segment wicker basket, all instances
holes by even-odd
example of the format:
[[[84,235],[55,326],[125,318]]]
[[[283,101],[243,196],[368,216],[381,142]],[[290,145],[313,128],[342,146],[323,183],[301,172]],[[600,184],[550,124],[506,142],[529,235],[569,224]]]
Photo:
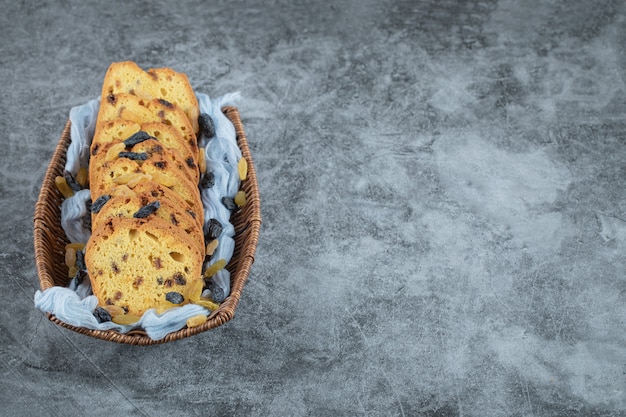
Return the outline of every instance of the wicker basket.
[[[223,112],[233,124],[236,131],[238,144],[248,164],[248,175],[246,180],[241,182],[241,189],[246,192],[247,200],[246,205],[231,217],[235,230],[235,247],[233,256],[227,267],[231,275],[231,293],[217,310],[213,311],[203,325],[191,328],[185,328],[169,334],[163,339],[153,340],[141,329],[122,334],[116,331],[101,331],[70,325],[58,319],[52,314],[48,313],[48,319],[61,326],[86,335],[109,341],[134,345],[150,345],[163,343],[191,336],[219,326],[233,318],[238,303],[253,262],[261,224],[259,191],[254,166],[237,107],[228,106],[223,108]],[[60,223],[60,208],[63,197],[54,184],[55,176],[62,175],[65,164],[65,154],[71,140],[70,133],[70,121],[66,124],[45,175],[34,213],[34,242],[35,258],[41,290],[56,286],[66,286],[69,282],[68,271],[64,261],[65,246],[68,242]]]

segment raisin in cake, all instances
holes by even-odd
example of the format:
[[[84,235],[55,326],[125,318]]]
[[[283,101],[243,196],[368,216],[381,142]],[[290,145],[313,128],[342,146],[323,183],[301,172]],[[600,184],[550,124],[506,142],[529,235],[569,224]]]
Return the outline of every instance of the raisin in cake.
[[[177,193],[169,188],[156,183],[146,182],[141,182],[134,187],[133,192],[137,195],[149,195],[155,199],[164,200],[169,200],[174,204],[180,206],[180,209],[189,213],[189,215],[197,220],[199,227],[202,227],[204,223],[204,211],[202,205],[198,206],[197,205],[191,206]]]

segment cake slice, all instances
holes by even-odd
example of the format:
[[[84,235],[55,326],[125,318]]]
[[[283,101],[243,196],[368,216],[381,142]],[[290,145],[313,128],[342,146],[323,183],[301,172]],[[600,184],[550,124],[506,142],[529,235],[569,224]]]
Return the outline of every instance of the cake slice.
[[[197,141],[199,109],[195,94],[186,76],[167,68],[152,69],[144,71],[132,62],[119,62],[111,65],[105,76],[95,130],[90,149],[89,180],[92,203],[92,234],[85,248],[85,262],[94,293],[102,306],[115,306],[130,315],[140,316],[149,308],[162,309],[186,304],[201,292],[204,283],[202,273],[206,250],[204,238],[204,212],[198,184],[200,177],[200,152]]]
[[[188,118],[183,110],[175,104],[163,99],[155,99],[149,100],[127,93],[120,93],[116,94],[110,94],[101,98],[94,136],[98,135],[100,131],[106,123],[114,120],[121,119],[131,121],[140,124],[155,122],[163,123],[171,126],[175,128],[189,145],[192,152],[197,152],[198,148],[196,134],[194,129]]]
[[[158,217],[170,223],[187,234],[200,250],[205,250],[203,230],[199,217],[193,210],[189,209],[184,201],[175,192],[164,193],[162,187],[154,183],[150,183],[155,187],[154,191],[149,189],[129,195],[125,194],[112,195],[97,213],[92,213],[92,226],[94,230],[100,228],[109,218],[133,218],[137,216],[149,219],[153,217]]]
[[[148,137],[158,140],[162,145],[169,149],[174,149],[178,151],[185,163],[193,173],[193,178],[196,183],[199,179],[198,164],[198,152],[193,150],[188,143],[174,127],[158,122],[154,122],[141,124],[128,120],[118,119],[104,123],[98,133],[93,137],[90,149],[92,156],[99,154],[102,147],[111,143],[117,143],[126,141],[126,143],[133,143]]]
[[[170,223],[158,217],[148,219],[122,218],[110,218],[94,231],[85,249],[85,260],[94,295],[98,298],[100,305],[107,306],[115,305],[124,309],[126,313],[139,316],[151,308],[161,309],[183,305],[189,302],[186,289],[191,283],[202,279],[201,271],[204,254],[188,235],[178,229]]]
[[[199,109],[197,99],[186,75],[167,68],[149,69],[145,71],[135,63],[130,61],[111,63],[104,78],[101,97],[106,97],[112,94],[129,93],[137,96],[145,100],[163,99],[180,107],[186,114],[192,126],[194,133],[198,133],[198,123]]]

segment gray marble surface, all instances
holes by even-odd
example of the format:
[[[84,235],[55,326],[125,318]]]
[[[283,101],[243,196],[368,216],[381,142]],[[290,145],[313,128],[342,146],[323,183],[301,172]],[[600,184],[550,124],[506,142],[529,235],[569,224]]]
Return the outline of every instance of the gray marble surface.
[[[623,1],[564,1],[464,0],[296,2],[199,1],[165,2],[33,1],[4,2],[0,16],[0,132],[0,215],[0,414],[10,416],[477,416],[626,416],[626,120],[626,8]],[[109,63],[132,59],[144,67],[169,66],[188,75],[195,89],[213,96],[239,90],[243,97],[239,106],[258,174],[264,220],[255,262],[234,320],[221,327],[197,336],[154,347],[131,347],[90,338],[53,325],[32,304],[39,285],[32,250],[32,217],[42,177],[71,108],[96,96]]]

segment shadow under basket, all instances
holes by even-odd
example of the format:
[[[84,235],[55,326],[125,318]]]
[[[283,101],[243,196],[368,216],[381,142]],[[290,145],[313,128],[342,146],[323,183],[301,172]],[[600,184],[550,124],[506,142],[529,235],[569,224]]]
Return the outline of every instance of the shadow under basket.
[[[232,319],[239,301],[253,263],[261,225],[260,200],[255,169],[237,107],[229,106],[221,109],[235,127],[238,145],[248,165],[247,178],[241,182],[240,189],[246,192],[246,204],[230,217],[235,229],[235,248],[232,258],[226,267],[231,275],[231,292],[219,308],[212,312],[205,323],[199,326],[190,328],[185,327],[158,340],[151,339],[141,328],[126,333],[121,333],[112,330],[106,331],[89,329],[68,324],[60,320],[51,313],[47,313],[49,320],[61,326],[86,335],[113,342],[135,345],[149,345],[165,343],[198,334],[219,326]],[[69,243],[60,222],[60,207],[64,198],[55,185],[55,178],[63,173],[66,160],[66,151],[71,141],[70,123],[68,120],[53,154],[50,164],[45,174],[34,214],[34,242],[35,258],[41,290],[45,290],[54,286],[66,287],[70,280],[65,262],[65,245]]]

